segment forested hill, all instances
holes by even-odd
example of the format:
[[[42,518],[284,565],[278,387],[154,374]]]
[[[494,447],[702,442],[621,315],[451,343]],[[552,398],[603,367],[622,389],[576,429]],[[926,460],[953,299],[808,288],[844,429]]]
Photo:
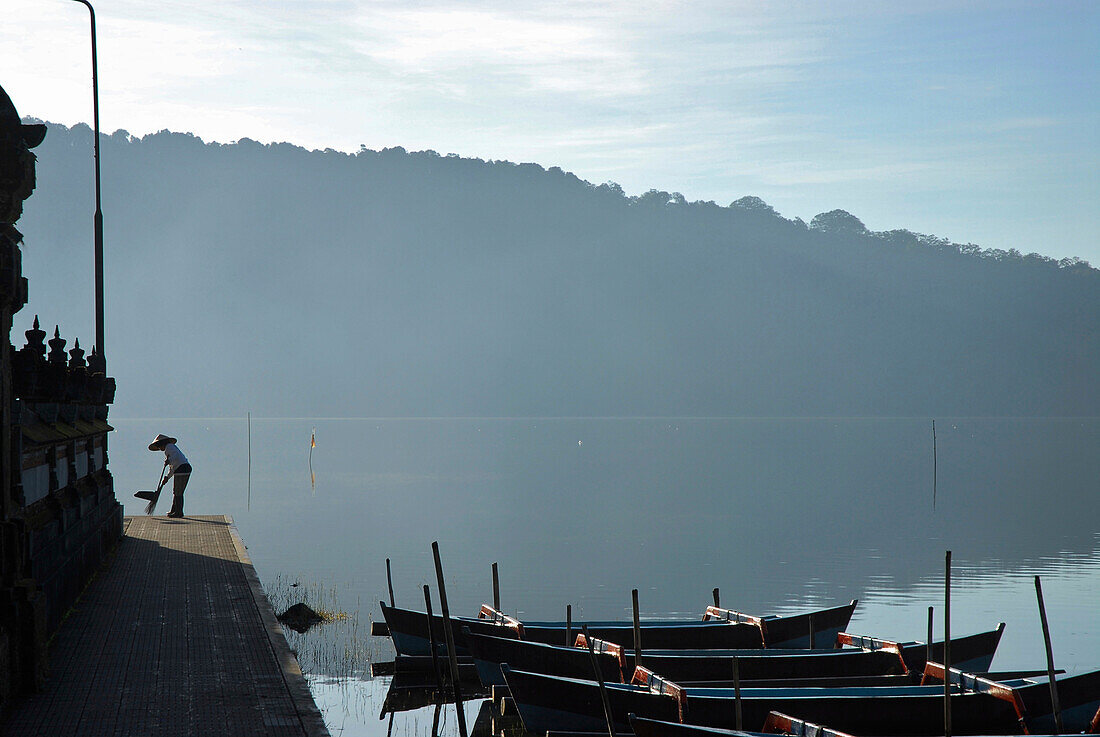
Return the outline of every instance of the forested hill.
[[[119,416],[425,416],[743,416],[1100,415],[1100,272],[1077,260],[1061,261],[955,244],[905,231],[868,232],[856,217],[838,210],[809,222],[785,219],[753,196],[723,206],[657,191],[629,198],[616,185],[593,185],[555,168],[391,149],[350,154],[244,141],[210,145],[191,135],[164,132],[138,139],[119,131],[102,142],[109,362],[119,386]],[[91,325],[91,131],[51,124],[45,141],[37,150],[39,184],[20,224],[32,303],[17,318],[17,331],[38,312],[45,327]]]

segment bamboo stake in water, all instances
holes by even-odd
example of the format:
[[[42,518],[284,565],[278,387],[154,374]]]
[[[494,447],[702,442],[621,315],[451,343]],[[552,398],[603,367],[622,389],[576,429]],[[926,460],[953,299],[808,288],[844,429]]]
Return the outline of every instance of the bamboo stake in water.
[[[395,607],[395,602],[392,582],[391,569],[391,562],[388,557],[386,560],[386,568],[387,580],[390,603],[390,607]]]
[[[498,565],[495,561],[492,565],[493,599],[494,610],[501,611],[499,587],[498,569]]]
[[[575,644],[572,637],[572,627],[571,604],[567,604],[566,619],[566,646],[571,647]]]
[[[641,665],[641,643],[640,620],[638,594],[638,590],[633,588],[632,593],[633,616],[634,634],[635,666]]]
[[[933,502],[932,507],[934,512],[936,505],[937,484],[938,468],[937,451],[935,425],[935,421],[933,419],[932,424],[933,454],[934,463],[933,472]]]
[[[1046,652],[1047,668],[1053,713],[1055,717],[1056,731],[1060,735],[1063,731],[1063,726],[1055,674],[1051,642],[1041,585],[1040,577],[1036,575],[1034,580]]]
[[[433,618],[429,586],[425,584],[423,587],[428,624],[428,635],[434,673],[437,686],[442,694],[443,688],[441,674],[438,659],[438,650],[433,631]]]
[[[588,630],[586,623],[582,628],[589,654],[589,656],[599,688],[607,728],[609,737],[615,737],[613,717],[601,670],[595,655],[593,642]]]
[[[453,633],[450,623],[449,610],[446,594],[444,576],[437,542],[433,542],[432,547],[436,570],[443,622],[443,627],[448,651],[454,696],[459,727],[460,737],[467,737],[467,732],[459,678],[459,671]]]
[[[308,463],[311,480],[311,489],[315,494],[315,476],[312,465],[312,455],[315,445],[315,440],[316,428],[312,427]]]
[[[735,729],[739,731],[743,730],[742,704],[740,683],[739,666],[739,659],[735,656],[733,659],[733,683],[735,698]]]
[[[251,473],[251,428],[250,411],[247,414],[247,419],[248,461],[247,494],[247,510],[250,510]]]
[[[439,733],[439,723],[442,710],[442,702],[436,702],[433,715],[432,732],[431,730],[432,737],[438,737]]]
[[[950,585],[951,563],[951,551],[947,550],[945,558],[945,601],[944,624],[944,656],[943,660],[944,670],[944,719],[945,737],[951,737],[951,701],[950,697],[951,689],[950,668],[951,664],[950,651]]]

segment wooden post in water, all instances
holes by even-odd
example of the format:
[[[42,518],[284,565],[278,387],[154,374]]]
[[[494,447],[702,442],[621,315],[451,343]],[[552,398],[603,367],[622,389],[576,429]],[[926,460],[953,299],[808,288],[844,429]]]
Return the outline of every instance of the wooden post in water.
[[[594,646],[586,624],[582,624],[582,631],[584,635],[595,677],[599,686],[599,690],[609,737],[615,737],[613,717],[606,689],[600,668],[594,652]]]
[[[944,643],[944,721],[945,737],[951,737],[951,702],[950,698],[951,690],[950,668],[951,664],[950,651],[950,586],[951,564],[951,551],[947,550],[945,558],[945,580]]]
[[[743,730],[743,720],[739,668],[739,659],[735,656],[733,659],[733,682],[735,698],[735,729],[739,731]]]
[[[492,565],[493,599],[494,605],[494,610],[501,611],[499,586],[498,569],[498,565],[495,561]]]
[[[247,496],[246,510],[250,510],[251,475],[251,429],[250,410],[247,414],[247,422],[248,458]]]
[[[632,601],[634,633],[635,665],[636,666],[641,664],[641,644],[640,619],[638,593],[638,589],[632,589]]]
[[[928,607],[927,622],[926,658],[925,662],[927,663],[933,661],[933,635],[934,607]]]
[[[395,607],[395,602],[392,582],[391,567],[391,562],[388,557],[386,560],[386,566],[387,580],[390,603],[390,607]]]
[[[436,702],[433,715],[432,732],[431,730],[432,737],[438,737],[439,731],[439,724],[442,708],[442,702]]]
[[[428,624],[428,635],[434,673],[437,686],[442,694],[443,689],[442,680],[438,659],[437,645],[433,629],[433,617],[429,587],[426,583],[423,587]]]
[[[1034,580],[1044,640],[1047,664],[1047,668],[1052,707],[1055,719],[1056,733],[1061,734],[1064,729],[1060,708],[1050,636],[1041,586],[1040,576],[1036,575]]]
[[[714,605],[716,608],[720,607],[720,603],[719,588],[715,587],[712,592],[713,599]]]
[[[936,439],[935,422],[933,418],[932,425],[933,453],[934,466],[933,471],[933,502],[932,506],[934,512],[936,505],[937,482],[938,472],[938,464]]]
[[[572,627],[571,604],[567,604],[566,619],[566,647],[572,647],[575,643],[572,636]]]
[[[450,665],[453,689],[459,728],[460,737],[467,737],[467,731],[462,701],[458,664],[453,632],[450,624],[449,609],[446,596],[444,575],[437,541],[433,541],[432,546],[433,554],[436,570],[444,632]]]

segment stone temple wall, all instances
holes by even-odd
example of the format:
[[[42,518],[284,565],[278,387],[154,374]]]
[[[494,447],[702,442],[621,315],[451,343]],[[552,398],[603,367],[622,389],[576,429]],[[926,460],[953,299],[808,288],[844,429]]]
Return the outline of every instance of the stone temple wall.
[[[17,351],[11,344],[12,317],[26,305],[28,285],[21,271],[21,235],[15,225],[35,185],[33,149],[46,133],[43,125],[23,125],[7,94],[0,87],[0,711],[21,695],[41,687],[47,677],[47,642],[90,579],[122,535],[122,509],[114,495],[113,480],[107,466],[108,408],[114,398],[115,386],[94,346],[87,359],[77,340],[69,351],[58,327],[50,341],[37,322],[26,334],[26,344]]]

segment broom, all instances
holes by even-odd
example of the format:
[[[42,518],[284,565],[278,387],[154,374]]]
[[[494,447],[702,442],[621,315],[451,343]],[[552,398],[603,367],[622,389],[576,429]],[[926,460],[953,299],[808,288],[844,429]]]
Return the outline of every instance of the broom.
[[[167,467],[167,463],[162,468],[159,481],[155,492],[141,491],[134,493],[137,498],[150,499],[145,509],[145,515],[151,515],[157,504],[164,482],[164,477]]]

